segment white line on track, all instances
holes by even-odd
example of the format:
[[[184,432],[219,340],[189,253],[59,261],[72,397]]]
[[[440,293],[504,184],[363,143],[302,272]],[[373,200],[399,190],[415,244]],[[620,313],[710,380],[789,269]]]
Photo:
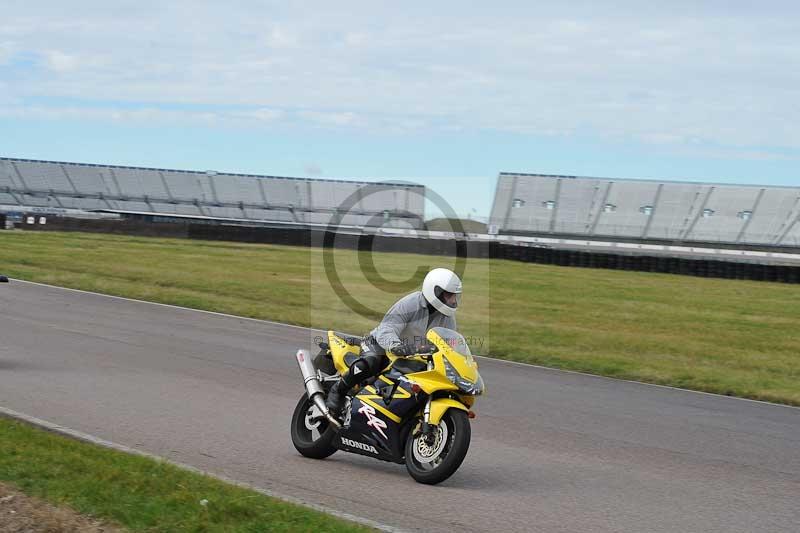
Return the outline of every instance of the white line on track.
[[[680,388],[670,386],[647,383],[568,370],[551,368],[533,364],[483,356],[475,356],[483,359],[513,365],[518,365],[540,369],[548,371],[579,375],[594,378],[635,384],[645,386],[716,397],[762,404],[766,405],[791,409],[800,409],[799,407],[764,401]],[[316,332],[325,332],[325,330],[261,319],[240,316],[155,302],[93,292],[41,283],[9,278],[11,281],[25,283],[63,290],[141,303],[226,317],[300,329]]]
[[[318,329],[273,321],[240,316],[223,313],[168,304],[124,297],[65,287],[13,278],[9,278],[11,281],[24,283],[62,290],[87,294],[109,298],[171,308],[197,312],[225,317],[251,321],[312,331],[324,331]]]
[[[403,530],[364,518],[285,495],[203,470],[153,454],[108,441],[95,436],[72,429],[22,413],[0,406],[0,415],[25,422],[51,432],[121,452],[141,456],[178,467],[191,472],[208,476],[229,484],[257,492],[269,497],[331,515],[346,520],[379,530],[394,533],[401,533]]]

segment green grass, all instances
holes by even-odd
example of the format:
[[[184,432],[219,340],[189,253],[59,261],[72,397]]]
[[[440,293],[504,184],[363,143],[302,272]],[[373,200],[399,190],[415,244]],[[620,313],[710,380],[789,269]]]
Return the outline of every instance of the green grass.
[[[286,503],[151,459],[122,453],[77,441],[36,429],[26,424],[0,417],[0,480],[11,483],[27,494],[39,497],[58,505],[68,505],[80,513],[112,521],[134,531],[235,532],[290,531],[333,532],[368,531],[370,530],[303,507]]]
[[[476,351],[496,357],[610,376],[796,405],[800,403],[800,285],[701,278],[662,274],[549,266],[497,260],[469,260],[464,282],[466,291],[458,323],[463,333],[484,343]],[[351,311],[332,291],[323,270],[321,249],[72,233],[0,232],[0,272],[13,277],[99,292],[354,333],[365,333],[375,326],[375,318],[365,318]],[[411,291],[421,278],[400,282],[418,268],[449,264],[446,259],[412,254],[367,254],[337,249],[334,257],[344,286],[374,309],[385,310],[397,297],[397,292],[383,289],[395,282],[399,291]],[[371,257],[375,265],[358,266]],[[389,281],[369,282],[379,275]]]

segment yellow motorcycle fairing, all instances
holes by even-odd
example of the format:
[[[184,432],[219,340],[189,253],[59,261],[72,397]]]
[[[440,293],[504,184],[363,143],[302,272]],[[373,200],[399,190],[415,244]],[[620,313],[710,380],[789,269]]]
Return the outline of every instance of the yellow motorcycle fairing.
[[[454,408],[467,412],[475,400],[475,396],[461,393],[458,386],[448,379],[445,368],[445,361],[464,378],[476,383],[480,378],[477,363],[470,353],[460,353],[436,332],[435,328],[427,332],[427,339],[438,348],[431,358],[433,364],[430,370],[406,374],[405,378],[420,387],[421,391],[428,395],[432,395],[437,392],[449,392],[451,397],[436,398],[431,401],[430,424],[438,425],[447,409]],[[348,364],[345,360],[349,353],[360,357],[361,350],[360,346],[348,343],[332,331],[328,331],[329,344],[335,368],[340,375],[346,372],[352,363],[352,355]],[[394,421],[399,422],[398,417],[386,409],[379,400],[376,390],[370,385],[364,389],[371,394],[363,399],[376,409]],[[385,353],[390,362],[383,371],[388,370],[399,357],[390,352]],[[428,363],[424,356],[417,355],[406,358]],[[380,376],[381,381],[391,382],[386,377]]]
[[[340,376],[349,370],[352,360],[347,361],[348,354],[352,354],[359,358],[361,354],[361,346],[358,344],[348,344],[346,340],[338,335],[333,331],[328,331],[329,348],[331,352],[331,356],[336,370]],[[381,373],[387,370],[399,357],[389,352],[386,353],[390,363],[381,371]]]
[[[340,337],[333,331],[327,331],[328,342],[335,368],[340,375],[345,373],[349,369],[349,365],[345,361],[345,356],[350,353],[360,356],[361,350],[360,345],[352,345],[347,343],[344,339]]]
[[[407,374],[406,378],[419,386],[423,392],[429,395],[442,391],[449,392],[458,399],[449,397],[436,398],[431,401],[430,424],[438,425],[445,412],[452,407],[468,412],[470,407],[474,404],[475,396],[461,393],[460,388],[448,379],[445,368],[445,361],[458,372],[461,377],[475,383],[480,379],[477,363],[469,352],[465,354],[457,351],[443,338],[438,334],[435,327],[427,333],[427,339],[439,349],[432,355],[433,368],[425,371]]]
[[[427,339],[439,349],[432,357],[433,363],[433,369],[406,375],[409,379],[418,384],[425,393],[430,395],[437,391],[459,391],[458,387],[448,379],[445,370],[445,360],[464,378],[474,382],[479,379],[478,366],[471,354],[464,355],[454,350],[433,328],[427,335]]]
[[[431,402],[430,423],[434,425],[438,425],[446,411],[452,408],[459,409],[466,412],[469,412],[468,407],[461,402],[450,398],[440,398],[434,400]]]

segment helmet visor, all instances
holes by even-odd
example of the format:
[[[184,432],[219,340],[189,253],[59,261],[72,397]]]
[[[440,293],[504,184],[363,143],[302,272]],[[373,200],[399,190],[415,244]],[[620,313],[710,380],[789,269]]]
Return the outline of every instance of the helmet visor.
[[[449,307],[455,309],[459,307],[461,298],[461,293],[452,293],[444,290],[437,286],[436,290],[436,294],[440,301]]]

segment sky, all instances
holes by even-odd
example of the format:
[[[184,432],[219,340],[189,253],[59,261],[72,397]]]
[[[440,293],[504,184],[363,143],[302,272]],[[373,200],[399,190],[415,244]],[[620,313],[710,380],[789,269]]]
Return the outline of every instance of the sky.
[[[800,3],[771,1],[571,2],[388,2],[154,1],[74,2],[0,0],[0,156],[66,161],[290,176],[372,180],[395,179],[424,183],[446,199],[460,216],[487,218],[499,171],[774,185],[800,185]]]

